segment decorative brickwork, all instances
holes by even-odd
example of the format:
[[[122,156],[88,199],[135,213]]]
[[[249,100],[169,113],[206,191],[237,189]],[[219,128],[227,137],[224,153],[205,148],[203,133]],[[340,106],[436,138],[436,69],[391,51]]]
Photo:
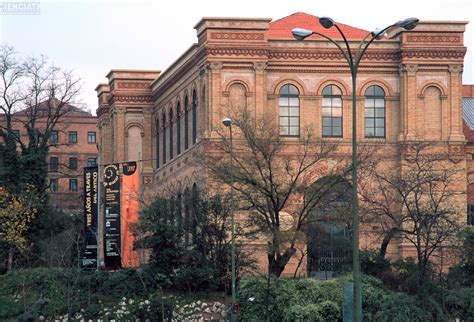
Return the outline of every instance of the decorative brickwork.
[[[268,19],[236,18],[203,18],[196,26],[198,41],[162,74],[136,71],[112,71],[109,75],[109,83],[100,88],[98,113],[104,139],[101,147],[101,157],[110,162],[119,162],[126,159],[126,126],[132,121],[142,124],[143,134],[141,138],[144,173],[142,179],[144,196],[151,196],[171,189],[182,193],[196,184],[213,186],[195,160],[213,151],[212,144],[220,139],[222,119],[233,111],[233,107],[244,108],[252,115],[279,120],[280,102],[280,89],[289,83],[298,89],[298,120],[300,133],[311,128],[316,139],[322,139],[323,97],[322,91],[325,86],[334,85],[341,89],[342,137],[330,138],[341,146],[337,156],[348,161],[351,157],[352,127],[357,126],[358,141],[365,145],[379,147],[386,167],[399,167],[406,154],[406,143],[412,140],[433,140],[445,154],[449,151],[450,160],[466,173],[465,144],[461,119],[461,83],[463,60],[466,50],[462,42],[465,22],[422,22],[412,31],[400,31],[399,38],[378,40],[366,53],[359,69],[357,88],[357,124],[352,124],[351,77],[346,61],[340,52],[320,37],[314,36],[303,43],[292,39],[291,28],[303,27],[324,33],[342,42],[334,29],[324,30],[317,22],[317,17],[302,13],[297,13],[272,22]],[[384,107],[382,121],[385,135],[375,138],[365,137],[365,119],[366,89],[375,85],[384,92],[378,103]],[[378,246],[378,230],[372,230],[373,224],[361,230],[361,244],[369,248]],[[389,246],[388,255],[397,258],[411,254],[406,242],[396,240]],[[266,271],[265,242],[263,238],[248,246],[254,248],[262,271]],[[337,23],[352,42],[361,40],[368,31]],[[455,187],[462,193],[466,192],[466,176],[461,176]],[[328,165],[314,170],[315,177],[329,171],[332,160],[328,160]],[[293,275],[292,267],[296,267],[296,258],[289,263],[284,274]],[[299,137],[287,139],[289,145],[298,145]],[[125,110],[123,114],[114,113],[120,106]],[[460,201],[460,207],[465,207],[465,202]],[[300,267],[304,273],[306,265]],[[291,210],[285,210],[291,217]]]

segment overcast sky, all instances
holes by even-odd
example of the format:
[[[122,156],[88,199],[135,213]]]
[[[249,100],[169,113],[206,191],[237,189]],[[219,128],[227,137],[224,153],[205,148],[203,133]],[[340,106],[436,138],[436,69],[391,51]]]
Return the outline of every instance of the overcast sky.
[[[149,69],[164,70],[197,40],[194,26],[203,16],[234,17],[261,17],[277,19],[300,11],[317,16],[330,16],[336,21],[367,30],[372,30],[377,27],[384,27],[398,20],[409,17],[417,17],[421,20],[444,20],[469,21],[464,40],[468,50],[465,60],[463,84],[474,84],[473,52],[474,48],[474,0],[402,0],[392,1],[346,0],[341,1],[331,0],[320,1],[314,0],[209,0],[101,1],[84,0],[78,1],[51,1],[37,0],[39,9],[39,15],[0,15],[0,44],[8,43],[24,56],[45,54],[57,66],[74,70],[82,79],[84,84],[81,98],[89,109],[95,112],[97,105],[96,95],[94,90],[98,83],[105,81],[105,76],[110,69]],[[0,0],[0,7],[5,1],[14,2],[18,0]]]

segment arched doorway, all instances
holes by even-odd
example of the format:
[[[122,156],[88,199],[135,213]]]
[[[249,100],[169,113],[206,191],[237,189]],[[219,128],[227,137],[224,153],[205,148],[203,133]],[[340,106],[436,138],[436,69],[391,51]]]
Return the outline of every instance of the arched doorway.
[[[350,263],[351,255],[351,224],[352,186],[348,181],[338,176],[328,176],[317,181],[314,186],[314,192],[322,195],[318,206],[311,214],[308,219],[306,235],[307,239],[307,270],[308,276],[314,277],[320,279],[328,279],[336,276],[347,268]]]

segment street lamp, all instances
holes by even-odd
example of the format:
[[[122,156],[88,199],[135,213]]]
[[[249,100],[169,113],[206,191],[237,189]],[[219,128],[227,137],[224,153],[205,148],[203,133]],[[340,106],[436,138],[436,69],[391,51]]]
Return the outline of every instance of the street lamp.
[[[392,30],[396,28],[402,28],[406,30],[411,30],[415,28],[419,20],[416,18],[410,18],[399,21],[383,29],[377,29],[367,34],[358,45],[357,52],[353,55],[347,39],[342,31],[334,20],[328,17],[323,17],[319,18],[320,24],[326,29],[335,27],[344,40],[345,49],[339,43],[327,36],[318,32],[313,31],[300,28],[293,29],[292,33],[296,40],[302,40],[314,34],[322,37],[334,44],[341,52],[348,63],[351,72],[352,82],[352,182],[353,190],[352,213],[353,235],[353,269],[354,291],[354,321],[358,322],[362,320],[362,310],[360,305],[361,301],[360,276],[359,243],[358,197],[357,176],[357,140],[356,135],[357,131],[356,114],[356,77],[361,59],[369,46],[374,40],[382,38],[388,30]]]
[[[229,128],[230,136],[230,187],[231,185],[230,196],[231,199],[230,204],[231,226],[231,276],[232,280],[231,283],[232,295],[231,318],[232,321],[235,321],[235,311],[238,307],[236,299],[236,279],[235,256],[235,240],[234,217],[234,179],[233,156],[233,151],[232,128],[232,120],[227,117],[222,120],[223,125]]]

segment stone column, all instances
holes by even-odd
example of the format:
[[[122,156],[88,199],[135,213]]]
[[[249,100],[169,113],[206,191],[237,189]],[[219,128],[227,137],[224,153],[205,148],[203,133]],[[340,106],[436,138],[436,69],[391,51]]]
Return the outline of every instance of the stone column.
[[[153,154],[153,144],[152,137],[153,139],[152,126],[152,106],[143,107],[142,112],[143,110],[143,122],[144,134],[142,144],[142,159],[145,160],[142,164],[143,166],[143,172],[149,171],[152,172],[153,170],[153,161],[151,160],[153,157],[152,152]]]
[[[400,80],[401,84],[400,89],[400,102],[401,114],[400,131],[399,140],[415,140],[417,135],[416,130],[416,102],[417,98],[416,87],[416,73],[418,69],[418,65],[413,64],[409,65],[402,65],[400,69]]]
[[[449,141],[464,141],[462,117],[462,65],[450,65],[449,68],[450,77],[449,78],[449,92],[450,102],[449,100],[451,118]]]
[[[209,82],[208,97],[208,109],[209,107],[208,115],[210,116],[209,125],[209,130],[212,131],[215,124],[220,124],[220,120],[218,120],[222,113],[221,100],[222,93],[221,84],[221,80],[222,62],[210,62],[208,66],[211,71],[210,76]]]
[[[262,117],[266,113],[265,109],[266,105],[266,95],[267,91],[266,86],[266,72],[267,62],[254,62],[253,65],[255,72],[254,91],[253,89],[254,95],[254,109],[255,113],[254,115],[255,119]]]
[[[126,149],[125,140],[125,118],[126,108],[121,106],[119,107],[116,106],[114,110],[115,110],[115,126],[114,131],[115,149],[114,153],[115,155],[114,162],[125,162],[125,147]]]

